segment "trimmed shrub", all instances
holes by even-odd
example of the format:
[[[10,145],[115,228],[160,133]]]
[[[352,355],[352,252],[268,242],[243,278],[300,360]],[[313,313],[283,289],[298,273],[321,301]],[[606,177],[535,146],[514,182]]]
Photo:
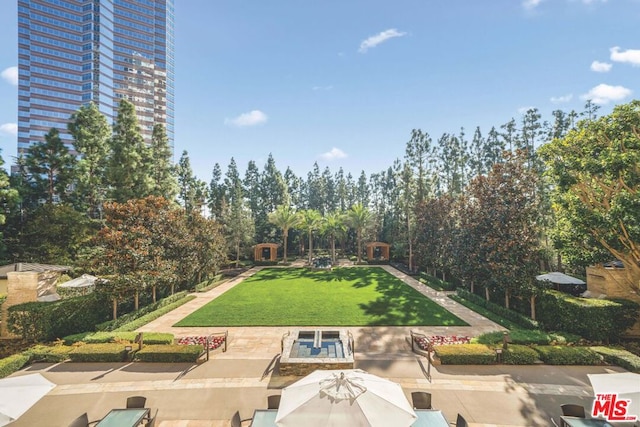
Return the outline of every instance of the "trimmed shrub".
[[[198,292],[205,292],[215,288],[216,287],[223,283],[224,281],[221,274],[218,274],[213,278],[209,280],[206,280],[196,285],[195,286],[195,291]]]
[[[602,356],[607,363],[619,366],[631,372],[640,373],[640,357],[626,350],[599,346],[589,348]]]
[[[456,289],[455,285],[430,275],[424,272],[420,272],[416,278],[422,283],[438,291],[451,291]]]
[[[138,333],[134,332],[95,332],[84,337],[83,342],[88,344],[95,343],[103,343],[124,342],[133,343]],[[145,332],[143,335],[143,344],[172,344],[174,340],[174,335],[170,333]]]
[[[602,364],[603,359],[600,355],[586,347],[562,346],[538,346],[533,348],[539,354],[540,358],[544,363],[552,365],[598,365]]]
[[[134,331],[139,328],[156,319],[182,305],[196,298],[194,295],[187,295],[182,298],[145,315],[125,324],[114,330],[114,332],[127,332]]]
[[[528,330],[514,329],[509,332],[510,343],[526,345],[534,344],[538,345],[561,344],[574,343],[580,340],[580,337],[572,334],[564,333],[549,333],[538,330]],[[503,333],[499,331],[486,333],[474,338],[474,342],[491,345],[500,344],[503,342]]]
[[[493,348],[480,344],[458,344],[456,345],[450,345],[438,346],[434,348],[436,355],[442,365],[486,365],[496,363],[496,354]]]
[[[0,379],[8,376],[24,367],[28,362],[29,364],[30,356],[24,353],[20,353],[1,359],[0,360]]]
[[[59,363],[69,359],[69,353],[75,348],[67,345],[56,345],[52,346],[40,345],[36,345],[23,353],[30,355],[30,361],[33,362]]]
[[[458,288],[457,291],[458,296],[470,301],[475,304],[485,308],[490,311],[526,329],[538,329],[538,322],[527,317],[515,311],[506,308],[489,301],[462,288]],[[555,329],[565,329],[556,327]]]
[[[278,264],[278,262],[276,261],[257,261],[257,260],[252,263],[256,266],[273,266]]]
[[[634,302],[626,300],[615,300],[591,299],[575,297],[553,290],[549,290],[537,299],[536,310],[540,322],[544,329],[551,330],[563,330],[577,334],[591,341],[617,341],[624,332],[634,324],[638,316],[640,306]]]
[[[527,346],[521,345],[509,345],[507,350],[503,350],[502,357],[502,361],[504,364],[519,365],[527,365],[534,364],[539,361],[538,353],[533,349]]]
[[[123,344],[117,343],[104,343],[102,344],[88,344],[77,346],[69,353],[69,359],[73,362],[121,362],[126,361],[128,355]]]
[[[121,316],[116,319],[101,323],[95,326],[97,331],[113,331],[124,325],[129,323],[154,311],[160,308],[165,307],[183,298],[187,295],[187,291],[181,291],[141,308],[138,310]]]
[[[11,332],[21,336],[25,339],[33,341],[50,341],[62,337],[91,329],[97,324],[109,318],[111,311],[111,303],[97,293],[92,293],[87,295],[53,302],[31,302],[15,305],[8,308],[8,327]]]
[[[136,352],[135,357],[135,361],[146,362],[179,363],[195,363],[204,350],[204,347],[200,345],[149,345]]]

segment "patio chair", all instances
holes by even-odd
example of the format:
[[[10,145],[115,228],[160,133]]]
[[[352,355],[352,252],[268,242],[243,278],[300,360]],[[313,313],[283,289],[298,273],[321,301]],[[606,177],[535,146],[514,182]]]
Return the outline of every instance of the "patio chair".
[[[460,414],[458,414],[457,417],[455,427],[469,427],[468,423],[467,422],[464,417]]]
[[[69,427],[87,427],[89,424],[88,414],[86,412],[79,416],[69,424]]]
[[[550,418],[550,419],[554,427],[559,427],[559,426],[553,417]]]
[[[156,411],[154,415],[149,420],[146,424],[145,427],[154,427],[155,425],[158,411],[156,408]]]
[[[246,421],[251,421],[252,419],[251,418],[247,419],[241,419],[241,417],[239,411],[236,411],[232,417],[230,423],[230,427],[242,427],[242,423]]]
[[[411,395],[414,409],[432,409],[431,397],[431,393],[425,392],[412,392]]]
[[[281,395],[271,395],[267,397],[268,403],[268,409],[279,409],[280,399],[281,399]]]
[[[584,406],[576,404],[564,404],[560,406],[563,414],[563,416],[571,416],[581,418],[586,418],[585,410]]]
[[[146,401],[146,397],[142,396],[132,396],[127,398],[126,404],[126,408],[145,408]]]

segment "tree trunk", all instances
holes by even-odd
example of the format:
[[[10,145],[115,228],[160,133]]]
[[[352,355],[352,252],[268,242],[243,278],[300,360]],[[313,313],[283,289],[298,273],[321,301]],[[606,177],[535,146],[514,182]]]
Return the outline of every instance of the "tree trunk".
[[[473,280],[472,279],[470,286],[470,292],[473,293],[474,293],[474,288],[475,284]]]
[[[336,263],[335,246],[335,236],[332,235],[331,238],[332,259],[332,261],[333,265],[334,264]]]
[[[507,288],[505,291],[505,308],[509,309],[509,300],[510,294],[509,296],[509,291]]]
[[[137,290],[135,291],[134,300],[134,309],[137,311],[139,308],[139,291]]]
[[[284,229],[283,230],[283,237],[284,241],[283,254],[283,261],[286,265],[287,261],[287,238],[288,230]]]
[[[308,235],[309,241],[309,247],[308,262],[310,266],[312,262],[312,240],[312,233],[310,230]]]
[[[113,320],[116,320],[117,318],[117,309],[118,303],[116,298],[113,298],[112,303],[112,316]]]
[[[530,298],[530,302],[531,318],[534,320],[536,320],[535,300],[536,299],[535,295],[532,295]]]
[[[171,285],[171,295],[173,295],[175,291],[175,285],[173,282]]]
[[[236,268],[239,268],[239,264],[240,260],[239,261],[240,255],[240,244],[239,239],[236,243]]]
[[[156,301],[156,287],[155,284],[152,288],[152,298],[154,304]]]
[[[485,297],[486,301],[490,301],[489,287],[485,287]]]
[[[557,271],[559,272],[563,272],[562,261],[562,257],[560,253],[558,253],[557,256]]]
[[[411,235],[410,224],[410,219],[408,214],[407,217],[407,226],[408,242],[409,256],[408,263],[408,267],[410,271],[413,271],[413,251]]]

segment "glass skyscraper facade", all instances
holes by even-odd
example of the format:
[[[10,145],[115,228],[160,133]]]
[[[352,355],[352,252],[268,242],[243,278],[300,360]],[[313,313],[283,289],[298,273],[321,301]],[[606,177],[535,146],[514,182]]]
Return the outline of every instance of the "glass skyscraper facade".
[[[141,131],[146,140],[150,140],[154,124],[160,123],[165,126],[172,147],[174,138],[174,0],[18,0],[19,97],[18,108],[18,154],[24,153],[32,143],[44,140],[43,136],[53,127],[58,128],[64,141],[71,144],[66,126],[72,113],[85,103],[94,102],[111,123],[115,117],[120,99],[127,99],[135,105]]]

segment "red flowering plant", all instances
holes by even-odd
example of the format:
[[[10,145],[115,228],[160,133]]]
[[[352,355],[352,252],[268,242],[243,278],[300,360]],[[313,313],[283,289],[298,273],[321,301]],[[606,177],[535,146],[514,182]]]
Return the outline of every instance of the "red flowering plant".
[[[177,343],[181,345],[201,345],[206,348],[207,336],[186,336],[178,339]],[[223,344],[225,340],[225,336],[219,335],[221,336],[209,336],[209,349],[214,350],[218,348]]]
[[[442,345],[461,344],[465,344],[470,343],[470,337],[466,336],[440,336],[435,336],[426,337],[422,336],[414,336],[414,340],[416,344],[420,349],[424,351],[431,351],[433,346]]]

